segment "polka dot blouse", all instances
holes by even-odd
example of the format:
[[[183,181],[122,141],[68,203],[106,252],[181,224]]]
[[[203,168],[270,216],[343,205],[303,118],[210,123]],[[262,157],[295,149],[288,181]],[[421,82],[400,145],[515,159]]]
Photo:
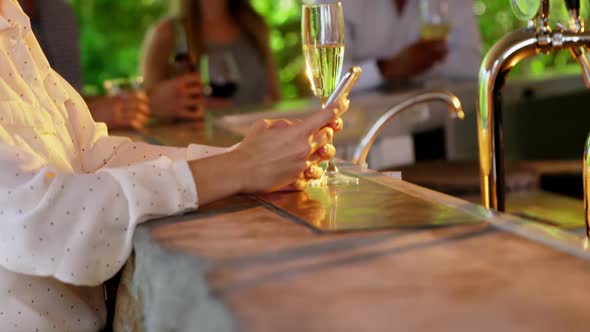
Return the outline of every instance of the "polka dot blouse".
[[[76,331],[99,331],[104,324],[105,312],[102,284],[120,269],[130,253],[132,236],[137,224],[155,217],[181,213],[198,207],[197,191],[186,160],[213,155],[225,150],[202,146],[191,146],[187,149],[158,147],[132,142],[128,139],[108,136],[105,125],[94,122],[82,98],[49,65],[30,29],[30,22],[15,0],[0,0],[0,327],[0,331]]]

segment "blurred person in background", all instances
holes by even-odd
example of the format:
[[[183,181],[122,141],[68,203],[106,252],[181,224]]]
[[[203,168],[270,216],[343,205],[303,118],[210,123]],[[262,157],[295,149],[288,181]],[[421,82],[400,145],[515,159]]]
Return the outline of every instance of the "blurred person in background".
[[[24,11],[30,18],[32,28],[45,54],[53,68],[73,86],[81,93],[83,86],[83,79],[80,58],[80,42],[79,31],[75,14],[69,4],[64,0],[18,0]],[[101,97],[88,96],[84,97],[95,120],[99,122],[105,122],[110,129],[142,128],[149,119],[149,101],[146,95],[140,92],[125,92],[115,96]]]
[[[248,0],[176,0],[171,2],[172,8],[172,16],[160,22],[150,31],[146,37],[141,67],[145,86],[150,92],[152,107],[156,116],[198,120],[204,116],[204,110],[208,108],[223,108],[277,101],[281,98],[278,75],[269,43],[269,30],[263,19],[253,8]],[[223,54],[232,61],[239,76],[236,89],[223,98],[208,96],[202,82],[202,76],[197,73],[201,68],[199,62],[205,54],[209,58],[215,54]],[[178,62],[189,55],[194,55],[189,59],[194,67],[179,73]]]
[[[404,82],[410,80],[425,82],[429,80],[476,80],[482,58],[481,37],[474,13],[472,0],[448,0],[448,17],[450,29],[444,38],[428,38],[421,33],[421,0],[340,0],[343,5],[346,29],[346,64],[360,65],[363,69],[363,75],[355,88],[359,90],[375,88],[386,83]],[[318,0],[317,3],[330,3],[336,0]]]

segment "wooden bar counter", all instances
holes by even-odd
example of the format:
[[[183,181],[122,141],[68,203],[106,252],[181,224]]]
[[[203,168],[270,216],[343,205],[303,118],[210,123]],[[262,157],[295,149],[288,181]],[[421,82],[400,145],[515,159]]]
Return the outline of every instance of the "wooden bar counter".
[[[118,294],[115,327],[116,331],[378,331],[587,331],[590,327],[590,264],[582,236],[508,215],[494,214],[476,205],[399,180],[351,168],[350,172],[413,197],[461,211],[482,222],[448,227],[374,230],[361,232],[321,233],[298,222],[291,216],[269,207],[253,197],[235,197],[203,207],[196,213],[153,221],[139,226],[134,239],[134,254],[125,267]],[[218,142],[200,128],[183,125],[150,129],[135,138],[175,145]],[[226,135],[219,145],[231,145],[238,139]],[[400,215],[414,212],[400,209]]]

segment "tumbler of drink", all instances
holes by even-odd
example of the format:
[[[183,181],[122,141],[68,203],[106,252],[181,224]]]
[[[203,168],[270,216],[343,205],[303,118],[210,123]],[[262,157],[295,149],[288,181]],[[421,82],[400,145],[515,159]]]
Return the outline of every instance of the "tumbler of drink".
[[[449,18],[449,7],[448,0],[420,0],[421,18],[421,29],[420,33],[422,39],[431,41],[440,40],[445,40],[451,29],[451,24]]]
[[[104,81],[103,86],[105,90],[107,96],[116,96],[126,92],[135,91],[143,91],[143,77],[139,76],[138,77],[120,78],[108,80]]]

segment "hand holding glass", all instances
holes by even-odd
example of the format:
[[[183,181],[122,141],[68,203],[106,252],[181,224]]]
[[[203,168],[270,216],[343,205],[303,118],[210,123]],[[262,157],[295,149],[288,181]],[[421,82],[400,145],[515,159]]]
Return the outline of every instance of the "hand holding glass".
[[[339,2],[330,4],[318,4],[304,5],[302,11],[302,39],[303,49],[306,65],[306,71],[313,93],[321,100],[323,107],[336,87],[340,79],[345,49],[344,40],[344,20],[342,4]],[[340,174],[332,159],[328,164],[326,171],[322,180],[322,184],[353,184],[358,183],[358,179]]]

